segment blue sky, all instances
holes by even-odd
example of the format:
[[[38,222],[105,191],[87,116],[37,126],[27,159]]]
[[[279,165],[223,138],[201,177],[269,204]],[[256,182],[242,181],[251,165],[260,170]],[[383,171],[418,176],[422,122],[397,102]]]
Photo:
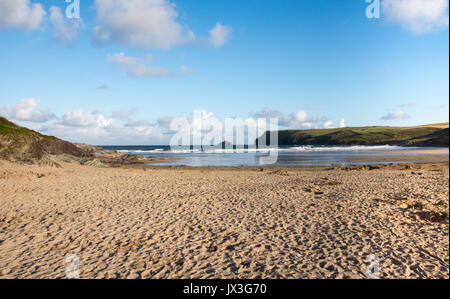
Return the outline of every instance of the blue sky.
[[[334,1],[330,0],[221,0],[127,0],[80,0],[80,19],[68,19],[65,14],[67,3],[63,0],[0,0],[0,114],[28,127],[72,141],[99,144],[167,144],[167,120],[192,113],[193,109],[206,110],[206,117],[213,115],[218,118],[233,117],[278,116],[285,127],[302,129],[347,126],[386,125],[402,126],[442,122],[448,122],[449,64],[448,0],[382,0],[380,19],[366,17],[367,3],[363,0]]]

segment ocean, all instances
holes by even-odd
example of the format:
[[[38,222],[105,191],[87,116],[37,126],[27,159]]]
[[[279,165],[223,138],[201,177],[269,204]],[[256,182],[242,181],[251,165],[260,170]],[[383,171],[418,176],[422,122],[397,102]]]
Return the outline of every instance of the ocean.
[[[281,146],[277,149],[278,157],[275,164],[264,166],[324,166],[347,165],[354,165],[371,164],[379,164],[402,163],[408,162],[403,154],[394,153],[397,151],[417,150],[417,147],[405,147],[385,145],[386,146]],[[274,151],[274,149],[226,149],[204,150],[190,148],[183,150],[171,150],[170,146],[102,146],[103,148],[118,151],[129,154],[151,157],[161,157],[176,158],[176,160],[166,163],[153,164],[151,165],[172,166],[187,166],[196,167],[219,166],[224,167],[228,166],[232,167],[241,166],[261,166],[261,157],[267,157],[270,151]]]

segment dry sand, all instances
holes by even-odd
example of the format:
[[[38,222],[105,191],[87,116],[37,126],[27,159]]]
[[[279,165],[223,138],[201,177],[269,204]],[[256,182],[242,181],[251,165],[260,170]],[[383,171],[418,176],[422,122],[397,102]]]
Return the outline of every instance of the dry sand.
[[[356,170],[350,171],[317,169],[313,171],[300,168],[243,169],[133,168],[128,169],[92,167],[64,163],[60,169],[47,167],[21,165],[0,161],[0,278],[65,278],[65,258],[72,253],[80,258],[80,278],[365,278],[365,257],[373,253],[379,256],[381,278],[449,278],[449,193],[449,179],[448,164],[426,167],[419,171],[386,169],[369,171]]]

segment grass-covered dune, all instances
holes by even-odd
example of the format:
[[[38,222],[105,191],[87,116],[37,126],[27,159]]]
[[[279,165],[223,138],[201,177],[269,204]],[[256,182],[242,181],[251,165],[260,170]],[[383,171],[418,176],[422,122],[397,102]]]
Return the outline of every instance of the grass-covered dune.
[[[60,155],[65,154],[77,157],[85,157],[90,156],[86,152],[69,142],[51,136],[47,136],[26,128],[18,126],[4,118],[0,116],[0,158],[15,161],[26,161],[41,160],[49,155]]]
[[[411,127],[386,127],[382,126],[368,127],[355,127],[326,129],[304,130],[284,130],[278,132],[279,145],[334,145],[338,146],[369,145],[384,145],[417,146],[440,147],[449,147],[449,123]]]
[[[0,116],[0,159],[11,161],[45,164],[55,166],[59,166],[58,162],[76,162],[81,164],[94,165],[125,165],[144,164],[154,162],[150,159],[107,150],[93,146],[81,144],[74,144],[54,137],[41,134],[37,132],[15,124]]]

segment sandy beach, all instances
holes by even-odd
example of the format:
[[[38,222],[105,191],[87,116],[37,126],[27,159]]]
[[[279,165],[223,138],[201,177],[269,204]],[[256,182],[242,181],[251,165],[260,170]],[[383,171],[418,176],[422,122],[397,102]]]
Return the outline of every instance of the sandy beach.
[[[0,159],[0,278],[64,278],[67,265],[65,258],[74,253],[80,258],[80,278],[366,278],[366,257],[373,253],[379,257],[381,278],[449,278],[449,193],[448,163],[422,166],[358,170],[287,168],[106,168],[63,163],[61,168],[14,164]]]

